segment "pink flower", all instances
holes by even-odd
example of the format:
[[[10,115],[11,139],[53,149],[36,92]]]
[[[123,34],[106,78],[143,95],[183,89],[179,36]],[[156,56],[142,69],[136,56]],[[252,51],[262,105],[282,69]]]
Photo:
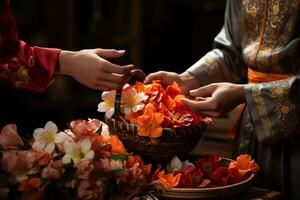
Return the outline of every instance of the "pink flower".
[[[85,179],[85,180],[89,179],[89,176],[90,174],[94,168],[94,167],[91,160],[81,160],[77,165],[77,170],[75,174],[75,177],[79,179]]]
[[[96,119],[92,119],[88,121],[86,120],[76,120],[71,122],[70,125],[72,129],[71,130],[73,134],[74,134],[77,139],[81,139],[87,137],[87,136],[91,136],[96,133],[103,123],[100,121]]]
[[[105,186],[103,182],[101,181],[94,182],[86,180],[82,180],[79,185],[78,188],[77,194],[77,198],[83,200],[103,200],[104,198],[105,190]]]
[[[100,169],[106,172],[107,172],[119,169],[123,169],[125,167],[125,163],[119,160],[111,160],[106,158],[104,159],[100,159],[100,164],[99,162],[100,166],[99,165]]]
[[[27,175],[38,173],[38,169],[35,165],[36,163],[36,159],[33,152],[31,151],[5,151],[3,152],[2,161],[2,166],[4,170],[12,174],[12,176],[19,182],[21,182],[29,177]]]
[[[5,150],[18,150],[20,146],[23,146],[24,144],[22,140],[19,136],[17,132],[17,128],[15,124],[9,124],[5,126],[4,126],[2,130],[1,129],[0,139],[0,143],[1,147]]]
[[[44,168],[43,169],[41,173],[41,175],[43,178],[50,179],[59,179],[61,176],[63,172],[63,164],[61,160],[54,160],[56,161],[51,160],[49,164]]]

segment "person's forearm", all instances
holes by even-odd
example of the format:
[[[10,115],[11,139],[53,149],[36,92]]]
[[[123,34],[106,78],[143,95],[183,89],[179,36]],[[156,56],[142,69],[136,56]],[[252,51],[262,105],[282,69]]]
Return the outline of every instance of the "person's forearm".
[[[72,59],[70,58],[74,57],[75,53],[76,52],[63,50],[60,53],[57,63],[56,69],[55,70],[55,74],[71,75],[71,69],[73,69],[69,66],[73,65],[71,63]]]

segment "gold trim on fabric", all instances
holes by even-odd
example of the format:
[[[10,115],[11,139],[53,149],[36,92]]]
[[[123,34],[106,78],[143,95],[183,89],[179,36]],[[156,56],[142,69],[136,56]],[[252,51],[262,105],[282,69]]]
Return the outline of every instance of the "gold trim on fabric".
[[[262,123],[262,125],[264,129],[267,136],[268,137],[272,135],[273,134],[272,125],[270,119],[269,119],[267,110],[265,104],[264,100],[261,94],[261,90],[257,84],[253,84],[252,87],[252,92],[255,105],[256,104],[259,116]]]
[[[0,63],[0,77],[4,80],[8,81],[8,82],[13,84],[16,88],[18,88],[29,83],[30,79],[30,76],[29,71],[26,66],[21,63],[17,57],[13,57],[9,59],[8,62],[2,63]]]

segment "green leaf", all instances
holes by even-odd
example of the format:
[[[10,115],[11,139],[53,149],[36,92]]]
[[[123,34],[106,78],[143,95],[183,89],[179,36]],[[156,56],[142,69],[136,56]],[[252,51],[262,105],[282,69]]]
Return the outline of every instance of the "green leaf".
[[[102,131],[102,124],[97,131],[96,133],[99,135],[101,135]]]
[[[110,156],[109,159],[112,160],[118,160],[123,161],[127,159],[128,157],[128,155],[126,154],[114,154]]]

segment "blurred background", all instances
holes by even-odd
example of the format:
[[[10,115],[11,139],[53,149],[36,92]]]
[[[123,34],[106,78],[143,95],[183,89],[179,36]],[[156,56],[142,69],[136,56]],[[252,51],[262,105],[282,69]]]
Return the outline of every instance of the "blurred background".
[[[21,39],[32,45],[59,48],[69,50],[76,50],[99,47],[104,48],[127,49],[127,54],[121,59],[112,61],[121,64],[132,64],[148,73],[162,70],[182,72],[204,55],[212,46],[212,40],[222,27],[226,0],[86,0],[64,0],[60,1],[46,0],[29,0],[23,1],[11,0],[11,6],[17,22]],[[55,77],[55,83],[42,95],[38,96],[15,90],[0,83],[0,96],[1,100],[0,117],[0,126],[12,122],[17,123],[20,134],[31,135],[35,128],[43,126],[50,119],[63,129],[67,127],[66,123],[75,119],[100,118],[104,117],[97,110],[97,106],[101,99],[101,92],[93,90],[79,84],[70,77]],[[230,154],[231,142],[227,139],[228,119],[222,119],[208,131],[205,144],[211,152],[220,151],[226,156]]]

